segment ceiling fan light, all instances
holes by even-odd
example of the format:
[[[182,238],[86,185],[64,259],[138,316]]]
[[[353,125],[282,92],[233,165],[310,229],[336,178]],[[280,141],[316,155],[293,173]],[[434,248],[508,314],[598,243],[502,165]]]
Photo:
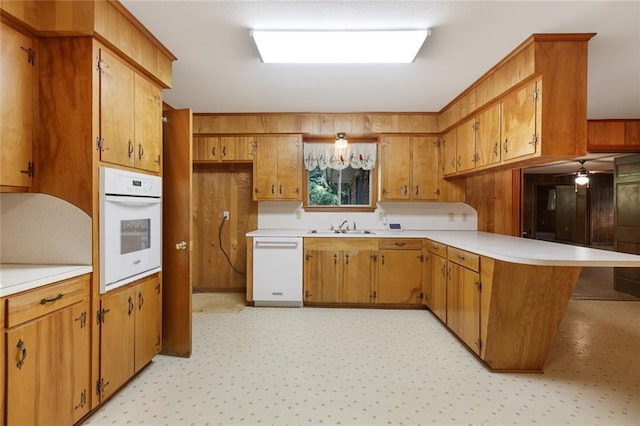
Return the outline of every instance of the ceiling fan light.
[[[588,175],[584,175],[580,174],[575,177],[575,184],[580,185],[585,185],[589,183],[589,179]]]

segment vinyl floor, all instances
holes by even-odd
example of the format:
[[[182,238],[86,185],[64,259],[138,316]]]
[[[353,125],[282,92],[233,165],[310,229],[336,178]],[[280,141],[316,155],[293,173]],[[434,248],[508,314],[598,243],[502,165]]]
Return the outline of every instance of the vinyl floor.
[[[542,374],[490,373],[429,311],[308,308],[243,308],[224,311],[201,309],[193,314],[193,356],[188,359],[159,356],[88,420],[85,425],[502,425],[640,425],[640,302],[571,300]],[[197,299],[203,296],[195,294],[193,306],[204,306]]]

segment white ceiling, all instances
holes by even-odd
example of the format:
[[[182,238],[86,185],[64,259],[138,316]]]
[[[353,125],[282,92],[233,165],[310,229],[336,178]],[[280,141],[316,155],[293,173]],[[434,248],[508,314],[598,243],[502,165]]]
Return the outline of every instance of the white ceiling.
[[[176,108],[190,107],[195,112],[436,112],[442,108],[533,33],[578,32],[598,33],[589,43],[588,78],[588,119],[640,118],[640,1],[426,1],[327,0],[323,1],[218,0],[198,1],[172,0],[122,0],[123,4],[178,58],[173,67],[173,88],[164,92],[165,101]],[[412,64],[362,65],[306,65],[262,64],[249,34],[249,29],[402,29],[406,28],[430,28],[432,33]]]

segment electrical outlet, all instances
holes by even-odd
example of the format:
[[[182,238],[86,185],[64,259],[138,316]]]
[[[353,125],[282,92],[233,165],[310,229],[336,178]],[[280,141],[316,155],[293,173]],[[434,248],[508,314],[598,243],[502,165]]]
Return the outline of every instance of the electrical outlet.
[[[448,217],[450,222],[453,222],[454,220],[454,213],[450,212],[449,214],[448,212]]]
[[[468,214],[466,213],[462,213],[462,218],[463,222],[468,222]]]
[[[224,210],[223,215],[224,220],[229,220],[229,211],[225,211]]]

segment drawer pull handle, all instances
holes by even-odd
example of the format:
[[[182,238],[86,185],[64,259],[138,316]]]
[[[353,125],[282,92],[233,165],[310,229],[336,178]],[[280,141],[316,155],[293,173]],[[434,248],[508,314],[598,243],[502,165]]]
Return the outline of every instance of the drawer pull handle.
[[[56,296],[52,298],[44,298],[39,302],[41,305],[45,305],[48,303],[53,303],[63,298],[63,294],[61,293]]]
[[[395,245],[399,247],[402,247],[406,245],[406,243],[404,242],[395,242]]]
[[[458,259],[463,260],[465,260],[465,256],[461,255],[457,255]]]
[[[27,351],[25,347],[24,348],[24,343],[20,338],[17,344],[17,348],[20,352],[19,356],[21,357],[17,360],[16,366],[20,369],[21,369],[27,356]]]

